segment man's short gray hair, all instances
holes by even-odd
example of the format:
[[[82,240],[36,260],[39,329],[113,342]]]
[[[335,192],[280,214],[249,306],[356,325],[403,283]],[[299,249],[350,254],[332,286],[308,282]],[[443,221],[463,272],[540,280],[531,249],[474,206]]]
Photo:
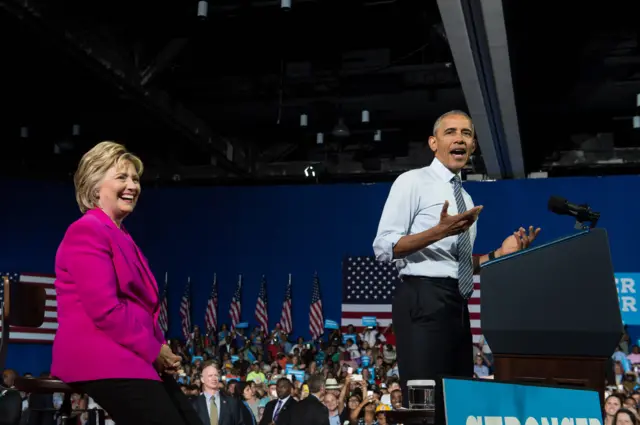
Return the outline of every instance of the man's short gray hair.
[[[435,136],[438,128],[439,128],[443,119],[449,116],[453,115],[457,115],[462,116],[466,118],[470,121],[473,134],[475,135],[475,130],[472,119],[471,118],[467,113],[461,110],[451,110],[441,115],[435,122],[433,128],[433,135]]]

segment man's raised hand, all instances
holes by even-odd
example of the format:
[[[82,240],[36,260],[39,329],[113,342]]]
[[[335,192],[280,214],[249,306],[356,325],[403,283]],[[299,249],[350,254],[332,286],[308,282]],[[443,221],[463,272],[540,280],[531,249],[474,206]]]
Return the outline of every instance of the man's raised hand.
[[[483,206],[477,206],[463,213],[455,215],[449,215],[448,212],[449,202],[445,200],[440,216],[440,220],[438,225],[447,236],[457,235],[467,230],[477,219],[480,212],[483,208]]]

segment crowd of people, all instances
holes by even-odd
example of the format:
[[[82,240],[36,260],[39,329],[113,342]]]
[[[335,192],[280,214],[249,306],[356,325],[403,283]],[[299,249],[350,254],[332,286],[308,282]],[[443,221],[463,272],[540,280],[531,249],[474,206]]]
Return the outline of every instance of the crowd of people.
[[[196,325],[188,340],[170,339],[169,346],[181,359],[180,365],[172,375],[182,390],[197,407],[203,394],[219,391],[221,395],[237,401],[241,413],[239,417],[245,425],[290,424],[295,411],[289,405],[283,410],[277,406],[279,400],[291,400],[290,404],[305,400],[312,394],[324,405],[324,416],[329,424],[387,424],[385,412],[404,409],[392,327],[381,329],[374,327],[366,328],[359,332],[352,328],[343,334],[340,330],[332,331],[325,340],[306,341],[301,337],[294,340],[284,333],[279,326],[267,334],[259,327],[246,331],[242,329],[230,330],[223,324],[219,332],[204,334]],[[23,407],[23,425],[50,425],[54,415],[29,414],[28,410],[30,398],[25,393]],[[490,354],[479,345],[474,356],[475,370],[487,376],[491,371]],[[80,411],[99,407],[93,399],[78,394],[73,397],[75,408]],[[59,407],[63,399],[59,393],[49,399],[51,408]],[[78,416],[78,425],[87,424],[91,416],[85,412]],[[274,419],[277,410],[287,413]],[[344,335],[355,335],[355,340]],[[107,411],[106,421],[111,421]]]
[[[230,330],[223,324],[219,332],[203,334],[197,325],[187,340],[171,339],[169,345],[181,358],[180,365],[172,375],[183,393],[187,395],[197,409],[199,399],[217,390],[221,396],[235,401],[239,412],[230,424],[259,425],[287,425],[293,423],[294,404],[314,394],[324,407],[325,418],[332,425],[348,423],[354,425],[388,424],[385,412],[404,409],[392,327],[381,329],[373,327],[364,329],[359,333],[351,327],[344,334],[339,330],[332,331],[325,340],[306,341],[301,337],[293,340],[278,326],[267,334],[259,326],[250,331],[243,329]],[[640,365],[640,347],[630,344],[626,333],[612,357],[614,367],[613,382],[608,382],[604,413],[604,425],[640,425],[640,381],[637,371]],[[56,419],[52,412],[42,412],[37,409],[59,409],[64,395],[23,394],[23,406],[22,425],[55,425]],[[98,415],[90,413],[101,407],[94,400],[84,394],[74,394],[72,398],[78,425],[93,424]],[[492,355],[487,345],[482,342],[476,345],[473,359],[475,376],[481,378],[492,378]],[[11,387],[16,374],[8,368],[2,375],[6,386]],[[106,411],[106,425],[114,425]],[[201,418],[205,425],[211,425],[206,416]],[[39,377],[49,377],[50,373],[46,372]],[[355,341],[344,336],[355,335]]]
[[[640,346],[630,344],[629,335],[625,332],[612,357],[613,370],[606,378],[607,387],[604,412],[605,425],[635,425],[640,424],[640,374]]]

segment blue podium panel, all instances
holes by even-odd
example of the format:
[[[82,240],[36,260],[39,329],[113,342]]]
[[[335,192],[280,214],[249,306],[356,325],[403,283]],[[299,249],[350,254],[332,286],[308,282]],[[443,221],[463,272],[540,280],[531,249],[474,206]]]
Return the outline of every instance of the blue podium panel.
[[[602,425],[602,417],[599,397],[597,391],[578,389],[569,389],[545,386],[525,385],[482,380],[443,378],[443,387],[447,425]]]

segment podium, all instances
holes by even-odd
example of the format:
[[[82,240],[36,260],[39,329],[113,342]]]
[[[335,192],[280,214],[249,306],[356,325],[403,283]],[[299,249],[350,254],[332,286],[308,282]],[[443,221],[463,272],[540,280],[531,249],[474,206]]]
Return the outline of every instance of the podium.
[[[482,331],[493,353],[496,380],[591,389],[599,391],[603,403],[604,397],[606,366],[622,336],[623,328],[607,234],[604,229],[591,229],[539,246],[486,262],[481,269],[481,315]]]

